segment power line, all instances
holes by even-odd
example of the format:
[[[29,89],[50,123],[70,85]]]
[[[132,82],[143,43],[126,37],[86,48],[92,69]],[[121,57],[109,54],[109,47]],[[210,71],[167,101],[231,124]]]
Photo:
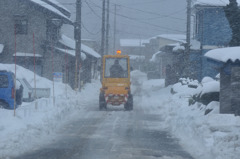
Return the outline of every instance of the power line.
[[[102,19],[93,9],[87,1],[85,0],[84,2],[86,3],[88,7],[94,14],[94,15],[100,19]]]
[[[89,34],[93,35],[97,35],[101,32],[101,28],[98,32],[94,33],[92,32],[87,29],[87,27],[85,27],[85,26],[82,22],[82,26]]]
[[[163,15],[155,12],[140,10],[142,9],[138,9],[126,6],[116,3],[110,2],[112,5],[115,5],[125,8],[132,10],[138,11],[144,13],[152,15],[156,15],[161,17],[159,18],[169,18],[177,20],[186,20],[184,19],[173,17],[170,16],[173,14],[167,15]],[[99,6],[90,0],[89,1],[97,7],[98,7],[98,8],[102,6]]]
[[[167,18],[165,17],[170,18],[177,20],[184,20],[184,19],[173,17],[170,16],[172,15],[161,15],[161,14],[149,11],[145,11],[143,10],[130,7],[115,3],[111,2],[111,4],[115,4],[122,7],[132,10],[134,10],[148,14],[155,15],[157,15],[161,17],[162,18]]]
[[[126,19],[127,19],[138,22],[139,23],[145,24],[151,26],[164,29],[167,30],[175,31],[176,32],[182,33],[184,32],[179,30],[173,29],[172,29],[165,27],[150,23],[149,23],[139,20],[138,19],[123,15],[118,13],[118,14],[115,15],[125,18]],[[98,8],[102,9],[102,7],[97,5],[98,4],[94,4],[96,3],[90,2],[92,3]],[[111,14],[115,14],[114,13],[110,11]]]

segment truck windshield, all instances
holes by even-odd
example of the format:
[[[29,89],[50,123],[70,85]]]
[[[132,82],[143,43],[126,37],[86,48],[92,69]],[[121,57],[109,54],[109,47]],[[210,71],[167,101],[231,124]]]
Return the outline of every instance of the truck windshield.
[[[104,73],[105,78],[128,78],[128,67],[127,58],[106,58],[105,61],[105,75]]]
[[[6,75],[0,75],[0,88],[7,88],[8,86],[8,76]]]

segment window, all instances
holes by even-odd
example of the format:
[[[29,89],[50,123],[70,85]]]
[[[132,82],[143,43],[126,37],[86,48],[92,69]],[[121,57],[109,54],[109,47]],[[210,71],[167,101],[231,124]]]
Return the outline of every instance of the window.
[[[28,21],[25,19],[15,19],[15,27],[16,31],[15,29],[17,35],[18,34],[27,34],[28,27],[27,27],[28,25]]]
[[[128,67],[127,58],[106,58],[105,65],[105,78],[128,78]]]
[[[60,37],[60,28],[62,24],[60,20],[56,19],[50,19],[52,20],[47,20],[47,36],[48,40],[58,40]]]
[[[8,86],[8,76],[6,75],[0,75],[0,88],[7,88]]]

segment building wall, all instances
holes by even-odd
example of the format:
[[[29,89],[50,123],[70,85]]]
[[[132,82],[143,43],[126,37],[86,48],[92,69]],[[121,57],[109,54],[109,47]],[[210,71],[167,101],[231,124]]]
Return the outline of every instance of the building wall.
[[[198,7],[196,8],[195,21],[195,38],[203,44],[201,45],[209,45],[224,46],[228,45],[228,44],[231,39],[232,33],[227,19],[225,15],[225,13],[222,7]]]
[[[232,113],[231,104],[231,95],[230,97],[231,91],[231,76],[227,74],[226,73],[223,69],[221,69],[220,76],[220,113],[226,114],[231,113]]]
[[[195,18],[194,33],[195,37],[194,38],[200,42],[202,46],[202,50],[199,51],[200,56],[199,54],[194,55],[192,59],[193,61],[198,67],[196,71],[197,73],[197,77],[200,81],[204,76],[209,76],[215,78],[215,77],[219,72],[220,71],[216,69],[214,62],[210,62],[204,56],[204,54],[210,50],[212,48],[208,46],[212,46],[220,47],[227,46],[231,39],[232,35],[231,29],[230,27],[224,11],[222,7],[199,6],[198,6],[196,7],[195,8]],[[204,49],[207,48],[208,47],[208,49]]]
[[[33,53],[33,32],[35,35],[35,50],[37,54],[39,54],[43,55],[44,51],[42,48],[42,44],[44,44],[44,39],[46,39],[46,21],[44,15],[28,5],[27,5],[21,1],[15,0],[1,0],[0,3],[0,36],[1,34],[0,43],[1,43],[5,45],[6,49],[4,52],[4,54],[0,55],[1,56],[1,60],[0,62],[7,63],[12,63],[12,55],[14,54],[15,50],[15,15],[25,16],[28,21],[28,33],[23,35],[18,34],[17,36],[16,34],[16,48],[17,52],[22,52]]]

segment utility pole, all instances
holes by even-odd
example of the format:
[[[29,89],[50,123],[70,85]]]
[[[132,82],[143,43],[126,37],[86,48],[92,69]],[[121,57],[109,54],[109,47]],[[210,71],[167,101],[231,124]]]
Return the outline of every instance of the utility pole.
[[[189,59],[190,53],[190,41],[191,25],[191,0],[187,0],[187,25],[186,40],[187,44],[186,45],[185,60],[185,64],[186,74],[188,77],[190,74],[190,65],[189,67],[190,63]]]
[[[75,62],[75,90],[81,90],[80,77],[81,60],[81,6],[82,4],[81,0],[76,0],[76,21],[74,27],[75,27],[74,32],[75,44],[76,42],[75,49],[75,59],[76,57]]]
[[[100,51],[102,59],[103,59],[104,54],[105,40],[105,0],[103,0],[102,5],[102,32],[101,37],[102,35],[101,42],[101,51]],[[100,79],[102,80],[102,74],[103,62],[101,59],[101,77],[100,75],[101,78]]]
[[[116,14],[117,6],[115,3],[114,11],[115,9],[114,14],[114,36],[113,49],[114,49],[113,52],[117,51],[116,50]]]
[[[107,0],[107,18],[106,33],[106,54],[109,54],[109,30],[110,28],[109,19],[110,21],[109,16],[110,8],[109,1],[111,0]]]

